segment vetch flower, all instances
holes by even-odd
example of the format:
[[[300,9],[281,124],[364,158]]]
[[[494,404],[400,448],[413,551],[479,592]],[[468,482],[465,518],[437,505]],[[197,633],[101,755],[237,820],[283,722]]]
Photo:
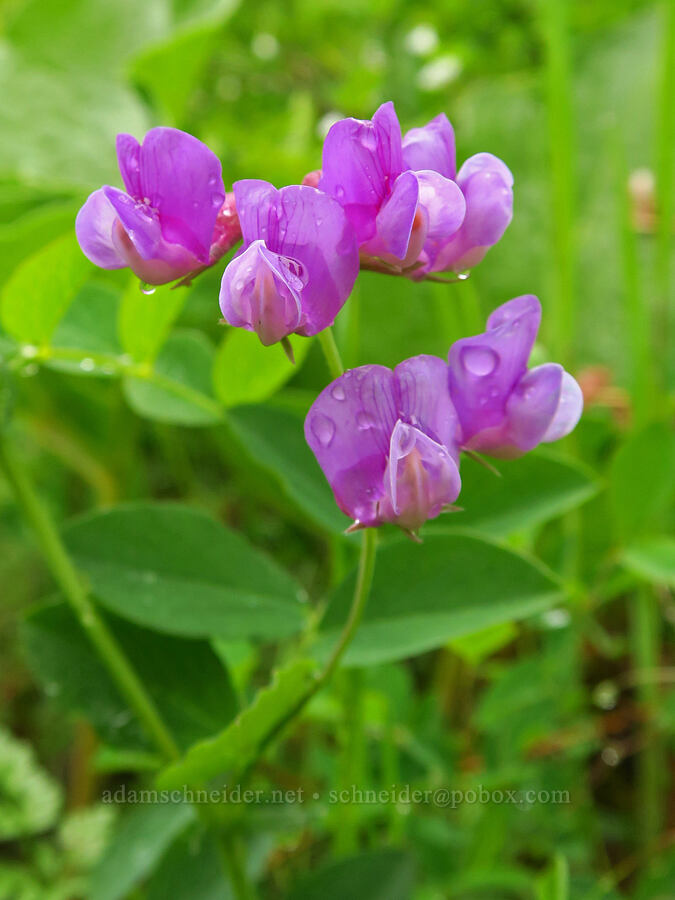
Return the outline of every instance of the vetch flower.
[[[432,158],[438,153],[416,154],[412,139],[406,160],[399,123],[392,102],[381,105],[371,121],[346,118],[333,125],[324,142],[322,175],[318,186],[337,200],[343,207],[355,231],[364,264],[373,267],[378,260],[402,270],[415,266],[423,251],[434,254],[433,248],[446,242],[458,231],[464,218],[466,204],[461,190],[453,180],[455,170],[441,162],[436,166]]]
[[[559,365],[550,363],[527,369],[527,362],[540,325],[542,305],[534,295],[523,295],[509,301],[496,309],[488,318],[486,333],[458,340],[449,350],[449,393],[460,421],[462,432],[462,447],[497,457],[514,458],[530,450],[540,443],[558,440],[572,431],[581,416],[583,401],[581,390],[574,378]]]
[[[119,134],[116,143],[119,166],[126,192],[107,185],[90,195],[77,215],[76,232],[81,249],[94,264],[107,269],[130,268],[144,283],[162,284],[197,273],[215,262],[238,241],[241,235],[231,196],[225,193],[219,160],[207,146],[191,135],[173,128],[161,127],[149,131],[141,144],[131,135]]]
[[[355,520],[350,530],[391,522],[412,533],[429,518],[434,518],[457,498],[461,485],[458,467],[458,420],[447,389],[447,365],[437,357],[422,355],[404,361],[393,370],[377,365],[368,365],[348,371],[325,388],[311,407],[305,422],[306,438],[331,486],[340,509]]]
[[[225,269],[220,292],[220,303],[223,316],[229,324],[256,332],[263,344],[270,345],[293,333],[310,336],[331,325],[352,290],[359,268],[358,253],[354,234],[340,205],[326,194],[310,186],[291,185],[278,190],[266,181],[245,180],[234,183],[234,193],[243,235],[243,247]]]

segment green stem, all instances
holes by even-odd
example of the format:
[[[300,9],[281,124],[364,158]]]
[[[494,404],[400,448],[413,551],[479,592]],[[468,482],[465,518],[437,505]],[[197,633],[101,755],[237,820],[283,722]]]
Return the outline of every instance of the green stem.
[[[675,4],[670,0],[664,0],[663,9],[660,86],[657,131],[656,183],[658,203],[658,233],[656,266],[657,276],[658,304],[656,308],[657,324],[657,357],[663,361],[663,389],[668,387],[668,363],[671,359],[669,343],[671,321],[670,297],[672,290],[670,277],[672,246],[673,218],[675,214],[675,186],[673,176],[675,161],[675,117],[673,113],[673,94],[675,90]]]
[[[344,369],[338,348],[333,333],[332,328],[328,327],[318,334],[318,338],[332,378],[335,379],[344,373]]]
[[[662,824],[664,792],[663,775],[666,769],[666,762],[663,756],[663,747],[655,724],[659,695],[659,687],[653,676],[659,665],[659,651],[660,641],[659,626],[660,620],[657,602],[650,588],[644,586],[632,599],[631,616],[634,641],[633,650],[634,665],[639,681],[638,693],[645,714],[644,737],[644,747],[639,757],[637,807],[637,816],[641,826],[639,830],[641,843],[648,847],[657,840]]]
[[[242,861],[238,842],[231,836],[224,835],[219,843],[224,866],[229,875],[234,894],[237,900],[255,900],[256,893],[249,882],[245,868]]]
[[[125,698],[162,754],[169,760],[178,759],[179,751],[149,695],[114,637],[92,603],[51,519],[35,491],[22,461],[9,442],[6,432],[0,436],[0,465],[14,493],[18,505],[35,532],[47,563],[56,582]]]
[[[364,530],[356,584],[352,602],[347,621],[338,641],[323,671],[319,677],[317,689],[328,681],[336,668],[353,637],[360,623],[369,594],[374,570],[377,542],[377,531],[373,528],[368,528]]]
[[[546,66],[545,75],[551,172],[551,218],[553,230],[554,274],[552,315],[549,320],[555,358],[562,362],[569,362],[572,349],[576,311],[575,285],[576,269],[576,250],[573,227],[575,189],[572,90],[567,0],[541,0],[542,18],[546,49]]]
[[[167,761],[174,761],[180,757],[180,752],[155,705],[126,656],[92,602],[49,514],[37,495],[22,461],[9,442],[7,432],[0,433],[0,467],[13,491],[18,506],[34,530],[46,561],[56,582],[122,694],[138,717],[147,733]],[[230,836],[218,834],[236,897],[240,900],[249,900],[253,896],[239,867],[229,864],[234,859]]]
[[[623,142],[623,131],[617,128],[614,137],[614,154],[616,161],[616,169],[618,218],[625,306],[625,331],[627,335],[627,348],[630,361],[630,382],[636,423],[638,427],[649,419],[650,408],[654,390],[651,365],[652,353],[650,342],[650,320],[642,292],[637,238],[631,218],[631,206],[628,185],[628,173]]]

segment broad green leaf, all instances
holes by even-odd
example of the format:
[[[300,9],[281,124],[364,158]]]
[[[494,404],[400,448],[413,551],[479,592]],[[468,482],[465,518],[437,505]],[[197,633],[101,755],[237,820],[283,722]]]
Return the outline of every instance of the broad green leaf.
[[[57,201],[30,210],[10,223],[0,225],[0,282],[4,282],[23,259],[54,239],[55,235],[72,233],[77,208],[72,201],[63,202]]]
[[[382,900],[409,900],[413,897],[415,868],[412,858],[402,850],[384,849],[365,853],[329,864],[308,875],[291,889],[287,900]]]
[[[359,628],[345,656],[345,662],[354,665],[369,665],[408,657],[442,645],[450,640],[502,623],[524,618],[547,608],[561,599],[561,588],[544,570],[518,554],[475,536],[457,534],[427,536],[421,545],[400,541],[385,546],[378,552],[371,593]],[[355,571],[337,589],[321,627],[322,638],[320,645],[322,652],[335,641],[351,603],[356,576]]]
[[[350,523],[337,507],[331,490],[304,438],[303,419],[288,411],[264,404],[253,406],[242,406],[230,411],[227,420],[230,428],[240,445],[241,451],[272,475],[287,498],[306,515],[327,531],[341,533]]]
[[[166,342],[146,377],[129,375],[124,382],[124,391],[130,406],[140,415],[157,421],[191,426],[209,425],[218,422],[221,417],[221,409],[212,394],[212,373],[214,350],[207,338],[199,332],[187,331],[175,331]]]
[[[100,364],[101,354],[103,359],[119,357],[120,351],[116,331],[116,320],[119,301],[119,292],[104,283],[87,282],[78,293],[56,330],[51,341],[52,349],[73,351],[74,359],[50,358],[44,362],[50,368],[88,376],[115,375],[115,366]]]
[[[89,578],[94,594],[107,607],[126,619],[162,632],[192,637],[222,636],[231,639],[245,637],[278,638],[295,633],[302,625],[304,617],[300,587],[288,574],[237,534],[199,510],[172,504],[137,503],[122,506],[82,517],[66,528],[65,540],[77,563]]]
[[[146,889],[146,900],[229,900],[231,893],[214,835],[192,828],[180,835],[164,855],[148,883]]]
[[[83,255],[73,234],[58,239],[25,260],[19,265],[5,285],[2,292],[0,314],[3,326],[8,333],[20,341],[40,345],[47,343],[82,285],[92,271],[92,265]]]
[[[0,728],[0,841],[14,840],[43,832],[52,827],[58,818],[63,798],[60,786],[50,775],[41,768],[30,745],[19,740],[4,728]]]
[[[111,841],[104,854],[92,873],[89,900],[120,900],[130,895],[130,891],[152,871],[166,850],[178,835],[182,833],[195,818],[194,808],[185,803],[147,803],[135,807],[121,819]]]
[[[236,779],[264,748],[266,744],[282,727],[315,685],[316,667],[313,661],[302,658],[275,672],[271,683],[259,692],[251,705],[242,711],[236,719],[223,731],[215,737],[201,741],[189,749],[183,759],[165,769],[158,777],[158,786],[164,789],[176,788],[186,784],[199,784],[220,773],[227,773],[229,778]]]
[[[132,71],[134,82],[140,85],[152,98],[162,121],[168,124],[178,124],[183,120],[186,108],[194,93],[195,87],[221,35],[220,26],[207,24],[178,33],[172,40],[148,48],[134,61]]]
[[[675,587],[675,539],[668,536],[656,536],[652,538],[646,538],[639,542],[629,546],[624,552],[622,561],[626,568],[638,576],[651,582]]]
[[[457,503],[462,507],[462,511],[451,516],[441,516],[428,524],[424,530],[428,533],[453,527],[475,529],[497,538],[538,525],[558,516],[583,503],[597,492],[599,485],[588,470],[577,463],[566,461],[549,454],[531,453],[520,459],[495,462],[501,478],[470,457],[463,457],[461,467],[462,489]]]
[[[187,288],[172,288],[166,285],[154,288],[151,293],[144,293],[138,280],[134,278],[130,282],[123,295],[119,310],[119,336],[123,350],[138,362],[152,362],[167,338],[170,329],[186,302],[189,292]]]
[[[656,526],[662,513],[671,506],[675,484],[675,435],[671,427],[663,423],[654,423],[632,436],[618,449],[611,463],[609,488],[618,538],[625,543]]]
[[[180,746],[185,747],[221,728],[235,716],[237,705],[229,675],[206,641],[181,639],[147,630],[108,615],[108,624],[146,687]],[[46,605],[30,614],[22,624],[21,633],[30,666],[50,696],[62,707],[83,714],[107,743],[127,750],[147,747],[147,743],[141,727],[73,614],[64,603]]]
[[[214,370],[214,383],[216,395],[226,407],[258,402],[267,399],[295,374],[304,360],[311,345],[311,339],[293,336],[291,340],[295,356],[296,366],[292,365],[280,345],[264,347],[255,334],[239,328],[229,328],[216,354]]]

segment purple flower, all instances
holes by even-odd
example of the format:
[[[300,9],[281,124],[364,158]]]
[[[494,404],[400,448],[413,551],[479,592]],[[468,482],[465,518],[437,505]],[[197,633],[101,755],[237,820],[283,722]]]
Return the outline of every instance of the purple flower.
[[[315,334],[332,324],[351,291],[358,273],[359,263],[355,237],[341,206],[326,194],[313,187],[294,185],[278,190],[264,180],[246,180],[235,183],[234,190],[243,236],[243,247],[225,269],[219,297],[222,313],[228,323],[257,333],[263,344],[270,345],[293,333],[309,336]]]
[[[435,248],[447,242],[460,229],[465,213],[465,201],[461,190],[453,180],[455,167],[448,166],[435,147],[431,149],[413,135],[405,149],[394,105],[390,102],[382,105],[370,121],[347,118],[333,125],[324,141],[322,174],[319,187],[337,200],[343,207],[356,233],[361,253],[367,263],[374,258],[403,269],[415,265],[423,251],[435,255]],[[449,157],[449,147],[443,146],[445,153]]]
[[[384,366],[370,365],[348,371],[323,390],[310,409],[305,422],[306,438],[331,486],[339,507],[355,520],[352,528],[368,527],[390,522],[412,532],[428,519],[436,516],[457,498],[461,486],[458,468],[458,420],[447,389],[447,367],[441,359],[431,356],[418,356],[403,362],[392,371]]]
[[[567,435],[577,424],[583,408],[582,392],[575,379],[559,365],[550,363],[527,370],[527,362],[539,328],[541,313],[540,301],[533,295],[524,295],[509,301],[496,309],[487,320],[487,332],[462,339],[453,344],[449,352],[449,391],[461,425],[463,447],[498,457],[509,458],[516,457],[530,450],[541,442],[552,442]]]
[[[129,134],[118,134],[116,145],[119,165],[126,191],[106,185],[90,195],[77,215],[76,233],[82,251],[95,264],[105,269],[131,268],[142,281],[151,284],[162,284],[197,272],[212,264],[238,241],[240,234],[238,224],[231,202],[227,202],[219,161],[208,147],[191,135],[173,128],[160,127],[148,132],[142,144]]]

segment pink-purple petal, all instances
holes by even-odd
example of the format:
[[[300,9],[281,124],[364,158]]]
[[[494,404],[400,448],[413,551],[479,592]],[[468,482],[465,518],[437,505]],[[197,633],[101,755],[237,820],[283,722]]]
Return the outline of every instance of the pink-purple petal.
[[[398,416],[415,425],[421,426],[435,441],[449,448],[455,457],[458,457],[457,447],[459,436],[459,426],[457,414],[448,390],[448,367],[442,359],[431,355],[420,355],[406,360],[398,365],[394,371],[396,382],[398,406]]]
[[[256,332],[264,345],[273,344],[298,328],[302,317],[300,298],[303,281],[295,263],[269,251],[262,240],[254,242],[242,253],[229,263],[223,276],[220,295],[221,310],[228,324]]]
[[[526,370],[527,363],[540,323],[541,309],[538,299],[532,295],[523,295],[497,309],[489,321],[502,323],[480,335],[459,340],[452,345],[449,352],[449,380],[450,394],[460,419],[465,442],[469,441],[479,430],[499,425],[503,417],[506,402],[511,392]]]
[[[149,131],[142,144],[140,154],[140,175],[141,199],[158,212],[163,228],[168,228],[164,238],[171,243],[181,243],[207,264],[211,240],[217,215],[225,199],[225,192],[220,161],[206,145],[191,135],[174,128],[159,127]]]
[[[556,441],[566,436],[574,429],[582,414],[584,402],[581,388],[571,374],[563,372],[559,401],[552,420],[542,438],[542,442],[551,442]]]
[[[76,236],[83,253],[93,263],[101,268],[110,269],[123,268],[126,264],[125,260],[120,256],[113,242],[113,228],[117,215],[115,210],[102,189],[91,193],[77,215],[75,225]]]
[[[455,179],[456,172],[455,141],[454,131],[445,114],[440,114],[423,127],[410,129],[405,135],[402,142],[403,154],[403,163],[406,168],[416,171],[425,170],[432,170],[449,179]]]
[[[376,524],[378,504],[384,494],[383,480],[391,435],[397,418],[394,374],[384,366],[370,365],[349,371],[326,387],[315,400],[305,420],[305,436],[335,494],[338,505],[345,514],[364,524]]]
[[[466,214],[462,225],[455,235],[442,249],[438,255],[433,267],[435,271],[462,271],[472,267],[482,260],[488,249],[499,241],[511,221],[513,213],[513,195],[510,172],[508,182],[502,170],[507,168],[502,163],[502,168],[470,168],[467,176],[457,180],[466,200]],[[479,154],[486,157],[490,154]]]
[[[116,149],[120,171],[126,190],[130,195],[138,200],[142,200],[142,191],[140,175],[140,158],[141,146],[137,139],[130,134],[120,133],[116,139]]]
[[[414,426],[398,420],[391,435],[389,454],[384,480],[386,493],[380,505],[380,515],[383,521],[390,521],[406,529],[417,530],[427,519],[437,517],[445,505],[452,504],[459,494],[461,483],[457,464],[445,447]]]
[[[162,241],[162,232],[158,214],[141,202],[137,201],[121,190],[110,186],[104,186],[102,190],[107,199],[113,207],[128,237],[141,258],[148,260],[158,258]]]

